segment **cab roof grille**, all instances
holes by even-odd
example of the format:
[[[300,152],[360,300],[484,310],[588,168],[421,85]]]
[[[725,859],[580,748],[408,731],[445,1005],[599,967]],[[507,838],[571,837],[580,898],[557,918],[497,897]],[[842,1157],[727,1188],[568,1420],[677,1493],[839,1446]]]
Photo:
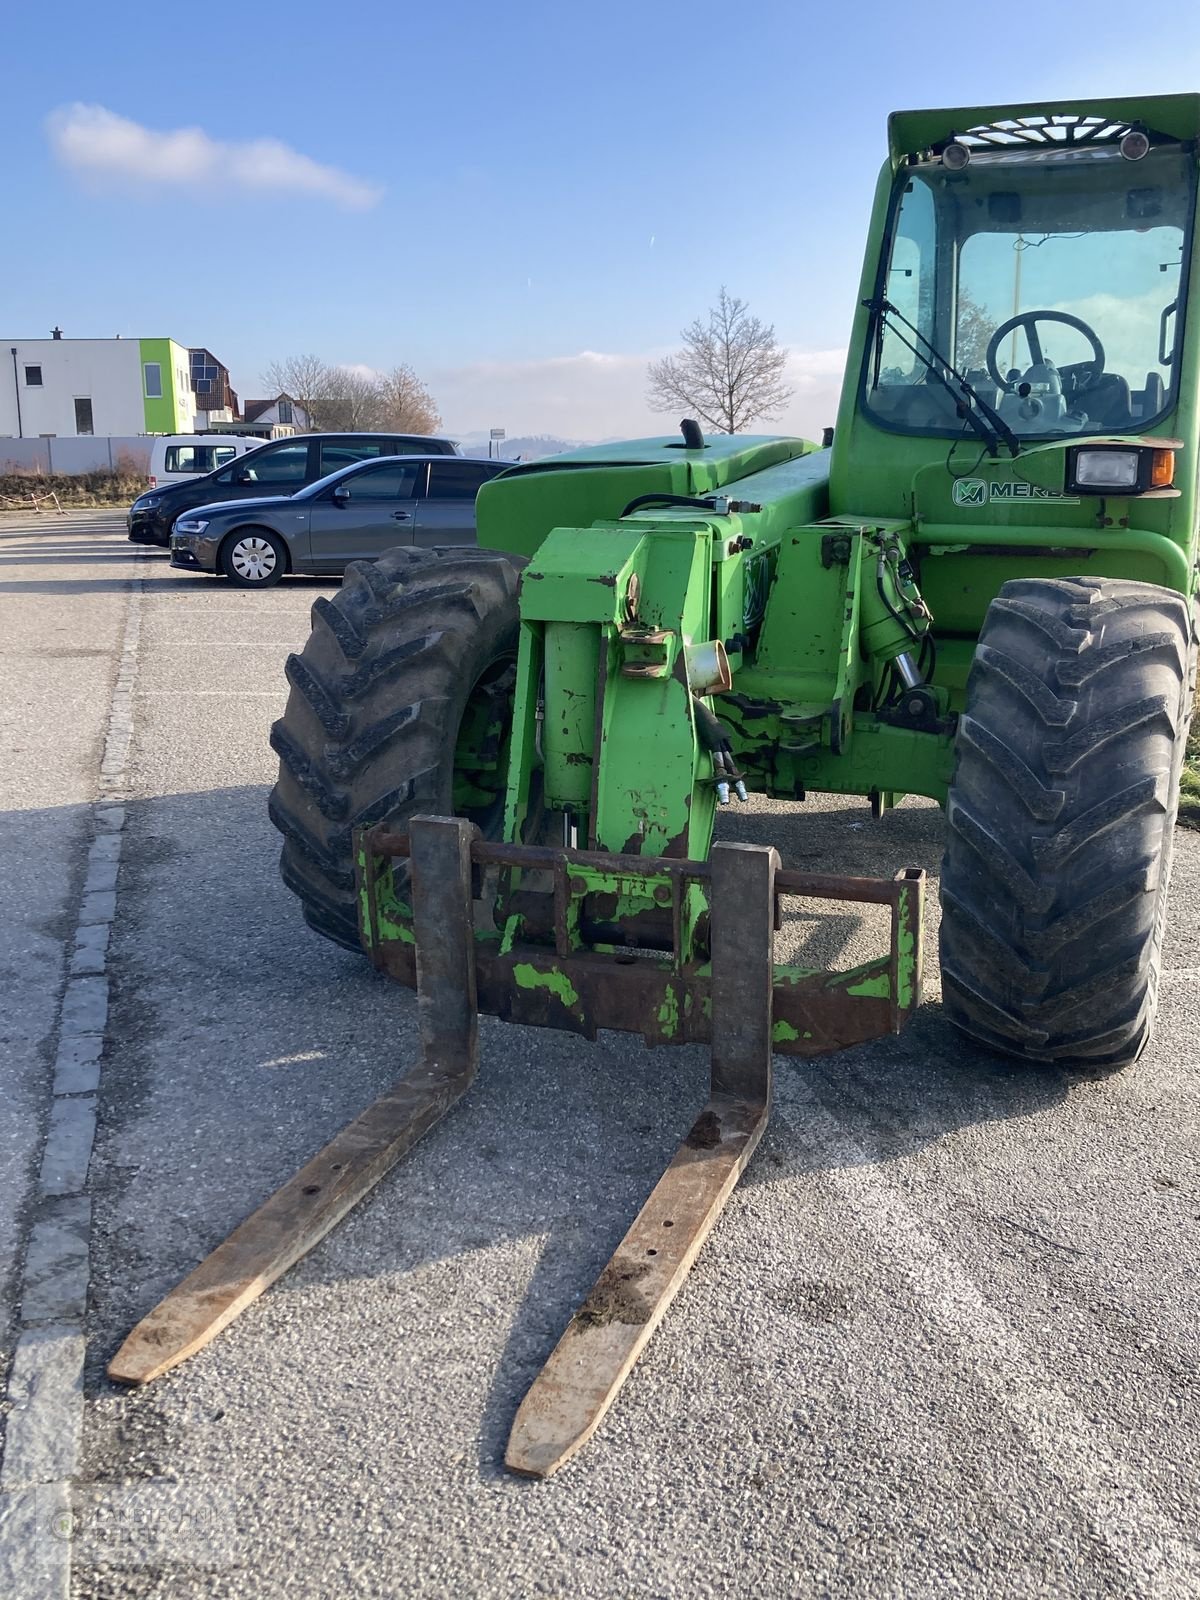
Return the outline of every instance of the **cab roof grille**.
[[[1030,115],[975,126],[956,136],[958,141],[974,149],[980,149],[1026,145],[1072,145],[1117,143],[1134,125],[1123,119],[1072,113],[1063,113],[1050,116]]]

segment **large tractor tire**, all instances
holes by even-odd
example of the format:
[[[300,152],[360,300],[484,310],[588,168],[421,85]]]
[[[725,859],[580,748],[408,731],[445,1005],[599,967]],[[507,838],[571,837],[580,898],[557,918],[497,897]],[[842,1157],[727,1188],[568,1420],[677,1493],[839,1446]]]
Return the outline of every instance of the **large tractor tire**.
[[[1092,578],[1022,579],[1005,584],[985,616],[957,735],[957,764],[947,804],[947,844],[941,884],[943,1001],[951,1020],[975,1041],[1031,1062],[1115,1068],[1136,1060],[1153,1028],[1176,812],[1191,693],[1189,607],[1181,595],[1146,583]]]
[[[415,814],[468,815],[493,835],[503,818],[503,740],[509,726],[517,647],[519,558],[464,547],[432,551],[395,550],[375,561],[350,564],[338,595],[314,603],[310,640],[285,666],[291,689],[284,715],[272,728],[271,742],[280,759],[280,773],[269,800],[270,817],[284,837],[280,869],[313,930],[348,948],[358,950],[351,830],[385,821],[400,826]]]

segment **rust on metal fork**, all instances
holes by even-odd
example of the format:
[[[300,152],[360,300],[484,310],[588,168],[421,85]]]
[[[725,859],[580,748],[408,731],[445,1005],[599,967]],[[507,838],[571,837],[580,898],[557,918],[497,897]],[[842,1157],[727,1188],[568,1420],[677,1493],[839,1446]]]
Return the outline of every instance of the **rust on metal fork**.
[[[360,909],[360,922],[364,927],[368,955],[374,967],[382,969],[383,965],[379,925],[377,889],[379,874],[379,860],[383,853],[368,849],[353,851],[354,863],[355,895]],[[365,910],[365,917],[361,915],[361,910]]]
[[[471,849],[476,865],[549,872],[554,892],[513,890],[505,911],[519,915],[520,934],[511,948],[480,936],[476,953],[480,1009],[505,1020],[575,1032],[591,1039],[600,1027],[641,1034],[648,1044],[705,1043],[711,1038],[711,971],[704,940],[686,959],[683,950],[683,906],[687,885],[697,883],[713,894],[712,864],[705,861],[491,842],[479,838]],[[782,895],[888,906],[891,916],[889,953],[848,972],[822,972],[776,965],[773,991],[774,1047],[781,1055],[818,1056],[899,1031],[919,998],[920,936],[923,872],[905,871],[891,881],[777,869],[773,874],[772,927],[779,929]],[[590,871],[610,879],[654,881],[666,892],[658,907],[604,920],[596,912],[615,911],[617,896],[604,891],[583,892],[576,879]],[[397,980],[413,987],[417,970],[411,942],[384,938],[378,964]],[[408,852],[408,836],[379,827],[361,836],[366,855],[402,857]]]
[[[711,862],[685,858],[610,853],[549,846],[504,844],[480,838],[472,848],[472,859],[476,864],[551,870],[560,858],[616,876],[677,877],[684,881],[706,883],[711,881]],[[912,880],[911,872],[897,881],[845,875],[805,873],[791,869],[780,869],[776,875],[776,894],[887,905],[894,905],[903,882]],[[369,830],[362,838],[367,850],[382,856],[407,857],[410,853],[409,835],[388,832],[381,827]]]

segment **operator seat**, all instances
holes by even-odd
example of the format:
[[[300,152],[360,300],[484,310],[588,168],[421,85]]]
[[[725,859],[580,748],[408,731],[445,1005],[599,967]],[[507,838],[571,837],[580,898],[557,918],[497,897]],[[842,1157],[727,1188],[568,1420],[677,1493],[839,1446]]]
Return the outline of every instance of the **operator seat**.
[[[1139,405],[1139,421],[1144,421],[1156,417],[1166,406],[1166,392],[1161,374],[1152,370],[1147,372],[1144,389],[1135,395]]]
[[[1128,380],[1118,373],[1106,373],[1076,397],[1073,404],[1088,413],[1089,429],[1118,430],[1127,428],[1133,425],[1132,393]]]

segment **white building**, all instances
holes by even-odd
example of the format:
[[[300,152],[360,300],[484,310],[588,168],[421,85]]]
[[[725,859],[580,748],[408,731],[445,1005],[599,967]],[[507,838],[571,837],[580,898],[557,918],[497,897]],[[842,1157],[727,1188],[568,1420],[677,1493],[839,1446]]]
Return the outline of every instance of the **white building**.
[[[191,381],[189,349],[168,338],[67,339],[56,330],[50,339],[0,339],[0,437],[26,438],[194,432],[197,407]]]
[[[243,417],[246,423],[269,424],[281,430],[291,429],[302,432],[308,431],[310,425],[306,411],[285,392],[271,399],[244,401]]]

